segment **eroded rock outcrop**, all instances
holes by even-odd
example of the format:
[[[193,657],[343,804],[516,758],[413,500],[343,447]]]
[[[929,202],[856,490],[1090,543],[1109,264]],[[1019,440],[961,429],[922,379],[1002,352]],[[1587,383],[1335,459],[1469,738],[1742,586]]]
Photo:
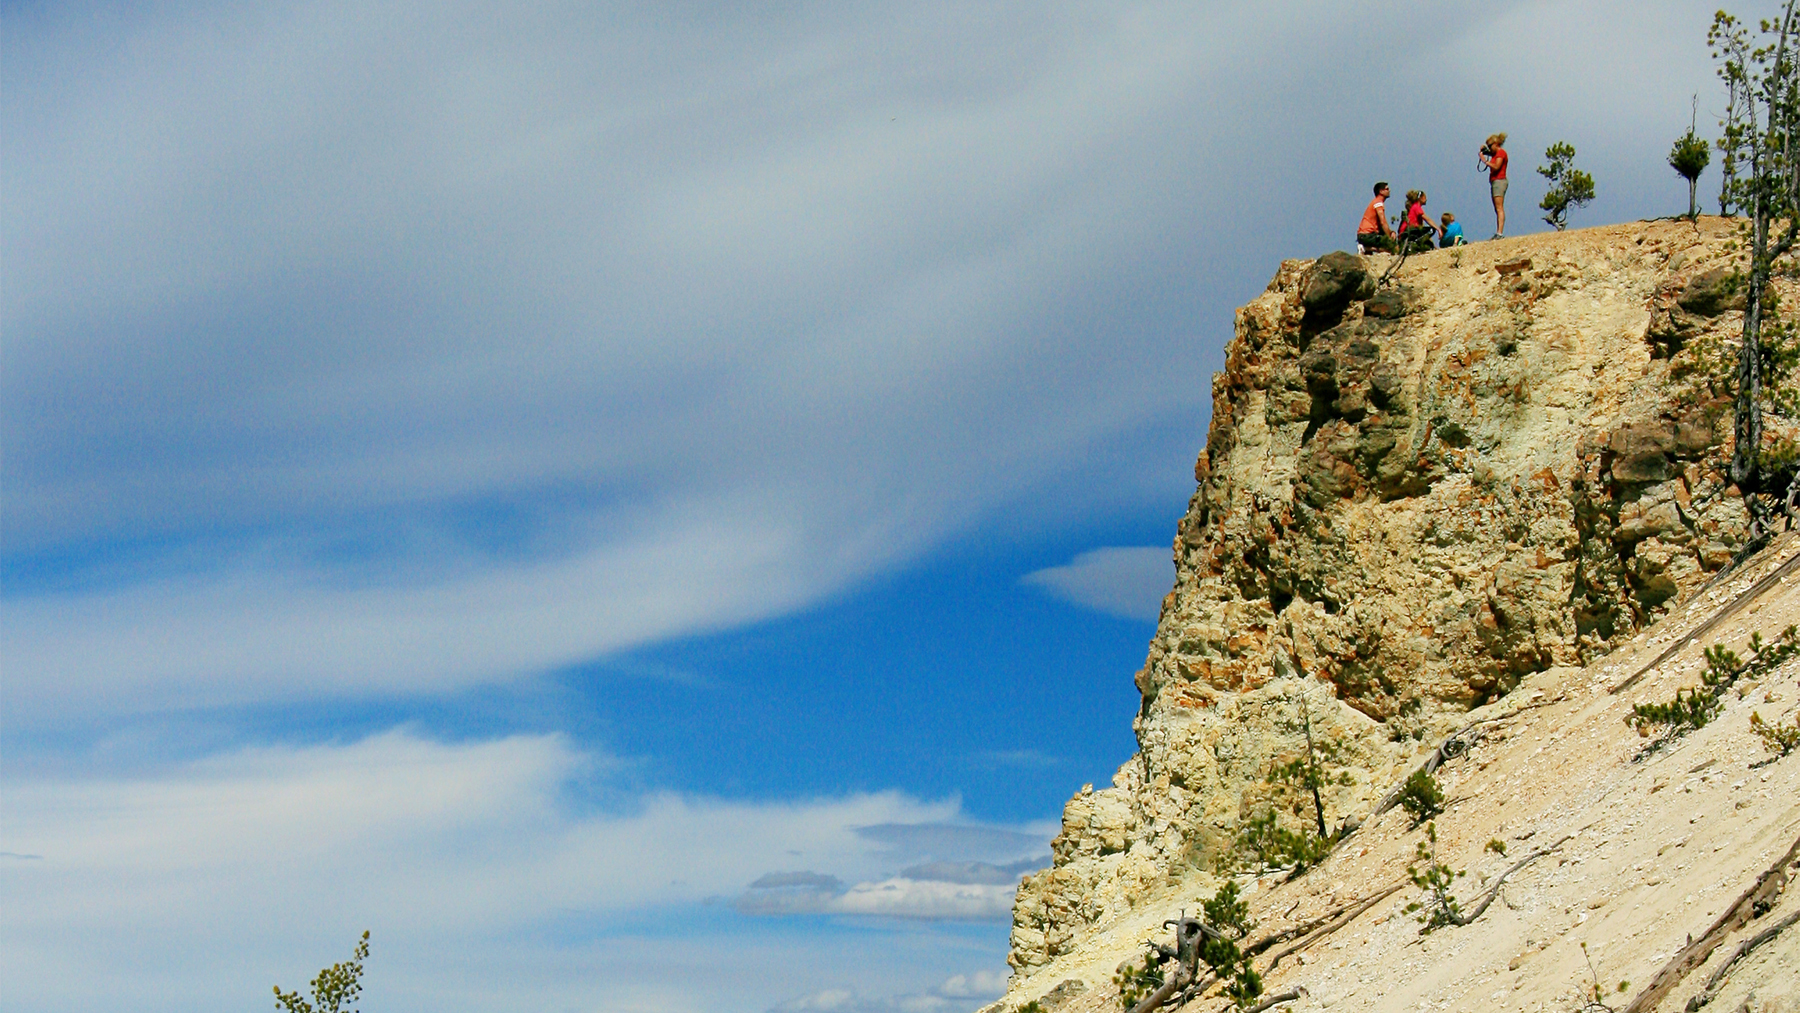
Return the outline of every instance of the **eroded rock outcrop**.
[[[1214,412],[1193,495],[1174,544],[1177,576],[1137,682],[1143,701],[1135,726],[1140,750],[1104,789],[1079,793],[1066,807],[1053,867],[1024,880],[1016,901],[1010,961],[1021,972],[1044,964],[1172,878],[1210,865],[1248,815],[1270,805],[1298,825],[1300,807],[1266,776],[1303,749],[1302,721],[1334,750],[1326,807],[1334,820],[1363,814],[1442,730],[1535,672],[1580,665],[1636,631],[1730,560],[1743,541],[1748,515],[1724,474],[1731,432],[1726,374],[1740,319],[1727,222],[1626,225],[1509,240],[1412,258],[1385,287],[1374,282],[1388,260],[1340,254],[1284,263],[1264,293],[1239,311],[1224,370],[1213,377]]]

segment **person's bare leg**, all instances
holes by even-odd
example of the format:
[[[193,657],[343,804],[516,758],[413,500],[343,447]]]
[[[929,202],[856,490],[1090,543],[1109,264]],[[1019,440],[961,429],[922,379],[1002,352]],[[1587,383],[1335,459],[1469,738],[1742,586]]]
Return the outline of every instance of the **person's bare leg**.
[[[1492,199],[1495,211],[1497,223],[1496,230],[1496,235],[1500,236],[1504,236],[1505,232],[1505,222],[1504,195],[1494,195]]]

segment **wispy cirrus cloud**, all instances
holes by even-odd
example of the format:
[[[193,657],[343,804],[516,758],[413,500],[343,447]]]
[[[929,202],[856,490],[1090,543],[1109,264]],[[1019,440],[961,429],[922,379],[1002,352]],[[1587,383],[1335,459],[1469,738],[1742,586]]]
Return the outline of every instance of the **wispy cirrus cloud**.
[[[1574,138],[1603,182],[1595,217],[1654,213],[1667,179],[1657,152],[1712,80],[1699,39],[1710,10],[1693,3],[1444,5],[1263,7],[1165,2],[807,7],[776,11],[547,7],[504,19],[483,6],[289,2],[256,6],[32,7],[9,13],[0,118],[7,184],[0,305],[0,467],[8,645],[19,690],[8,720],[38,716],[71,670],[116,666],[123,690],[94,696],[94,707],[153,708],[202,688],[233,698],[276,699],[458,687],[802,608],[903,564],[1000,510],[1064,524],[1101,504],[1187,492],[1164,447],[1175,430],[1190,457],[1233,304],[1254,293],[1276,258],[1340,246],[1371,176],[1427,179],[1443,204],[1482,202],[1468,144],[1509,123],[1525,153],[1550,135]],[[1086,561],[1044,581],[1096,606],[1142,615]],[[1394,22],[1423,42],[1342,88],[1343,53],[1382,50]],[[645,572],[679,569],[708,541],[725,546],[687,586],[644,585]],[[1385,115],[1431,128],[1398,148],[1370,123],[1374,95],[1393,96]],[[1541,25],[1566,21],[1627,31],[1607,54]],[[1443,66],[1524,67],[1501,88]]]
[[[985,1000],[995,998],[1004,992],[1006,981],[1005,976],[989,971],[979,971],[974,973],[953,975],[930,991],[901,995],[868,995],[852,989],[824,989],[772,1006],[772,1013],[942,1013],[963,1008],[969,999]]]
[[[1602,186],[1593,221],[1671,213],[1684,195],[1661,155],[1713,81],[1699,41],[1712,8],[1694,2],[1329,5],[1130,2],[486,7],[280,0],[260,5],[48,4],[9,6],[0,82],[0,261],[0,567],[6,730],[44,732],[30,778],[7,771],[0,968],[9,1002],[36,1009],[240,1009],[339,955],[363,926],[377,932],[371,984],[443,1010],[562,1006],[614,1009],[971,1009],[1002,963],[993,873],[1038,852],[1044,827],[971,828],[955,806],[891,792],[760,802],[649,790],[624,810],[590,811],[559,788],[603,760],[545,735],[446,744],[403,733],[322,746],[229,750],[197,763],[98,777],[55,744],[70,727],[129,725],[152,740],[172,709],[442,695],[794,612],[898,570],[981,523],[1068,532],[1111,510],[1179,511],[1233,307],[1259,290],[1277,259],[1342,247],[1372,178],[1415,181],[1471,222],[1487,202],[1471,149],[1495,128],[1513,132],[1520,164],[1550,139],[1574,140]],[[1093,607],[1146,614],[1128,579],[1142,565],[1079,557],[1037,585]],[[800,869],[833,883],[818,915],[755,919],[707,899],[745,897],[768,873]],[[913,942],[871,968],[865,937],[817,928],[846,921]],[[1346,55],[1391,50],[1396,24],[1416,43],[1345,80]],[[822,912],[854,894],[866,918]]]
[[[1083,552],[1064,565],[1037,570],[1022,578],[1023,582],[1071,603],[1126,618],[1155,621],[1159,613],[1161,602],[1174,585],[1174,567],[1171,549],[1156,547],[1106,547]]]
[[[0,384],[7,639],[20,691],[8,719],[44,715],[63,680],[110,668],[122,683],[95,706],[153,709],[198,692],[259,700],[450,689],[795,610],[895,568],[1003,508],[1059,524],[1100,504],[1187,491],[1180,471],[1164,469],[1164,431],[1200,432],[1207,369],[1229,329],[1227,306],[1258,287],[1275,250],[1266,222],[1240,213],[1237,180],[1317,197],[1315,146],[1355,162],[1365,110],[1335,83],[1341,53],[1382,45],[1385,30],[1352,8],[1310,8],[1304,19],[1224,4],[848,6],[751,13],[700,3],[678,19],[635,9],[550,7],[504,19],[481,7],[289,2],[255,8],[155,7],[98,19],[50,6],[10,16],[0,129],[8,179]],[[1453,33],[1488,17],[1416,4],[1391,12]],[[1289,95],[1316,86],[1312,120],[1289,130]],[[669,584],[706,544],[698,579]]]
[[[578,804],[568,788],[605,777],[606,763],[552,735],[446,744],[395,731],[351,743],[247,749],[140,776],[7,778],[6,850],[35,860],[0,863],[8,900],[0,965],[11,1000],[37,1008],[224,1008],[265,992],[271,981],[296,981],[306,958],[327,963],[361,927],[373,930],[385,987],[449,995],[466,985],[473,995],[438,1008],[516,1008],[520,994],[494,1007],[481,998],[481,970],[463,966],[470,956],[575,950],[603,959],[626,959],[615,939],[622,925],[673,918],[718,924],[711,896],[811,888],[834,898],[822,907],[744,911],[937,920],[994,917],[1010,903],[1010,885],[890,876],[896,849],[916,854],[918,842],[956,843],[963,854],[990,855],[996,843],[1042,849],[1049,833],[960,822],[956,805],[885,793],[782,802],[754,802],[652,792],[623,807],[594,812]],[[805,978],[818,934],[804,932],[756,952],[771,964],[750,980],[771,1005]],[[724,971],[678,1008],[703,1008],[706,991],[740,989]],[[796,858],[831,873],[768,875]],[[588,1002],[612,994],[613,983],[589,981]],[[155,998],[139,994],[143,980],[160,981]],[[560,995],[562,984],[515,982]]]

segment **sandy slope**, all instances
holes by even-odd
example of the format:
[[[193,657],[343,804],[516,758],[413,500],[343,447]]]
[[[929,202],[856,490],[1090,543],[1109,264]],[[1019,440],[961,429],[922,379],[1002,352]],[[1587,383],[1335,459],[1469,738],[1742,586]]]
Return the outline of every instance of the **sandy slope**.
[[[1747,725],[1750,713],[1791,719],[1800,708],[1800,663],[1792,662],[1755,684],[1740,684],[1720,719],[1645,759],[1634,760],[1647,742],[1624,723],[1633,703],[1664,700],[1700,677],[1703,647],[1721,642],[1740,650],[1753,631],[1769,639],[1800,619],[1800,567],[1619,693],[1614,690],[1763,577],[1800,555],[1800,534],[1792,534],[1619,650],[1586,669],[1553,669],[1469,717],[1489,720],[1472,750],[1445,765],[1438,776],[1452,804],[1437,820],[1440,859],[1466,872],[1457,895],[1470,899],[1513,861],[1572,834],[1565,843],[1513,876],[1479,922],[1423,936],[1404,906],[1421,892],[1409,885],[1265,975],[1269,994],[1302,985],[1310,995],[1284,1008],[1295,1010],[1576,1010],[1590,976],[1580,944],[1585,943],[1612,1007],[1622,1009],[1691,938],[1696,938],[1800,838],[1800,753],[1754,769],[1768,755]],[[1326,863],[1290,883],[1277,874],[1247,881],[1260,936],[1403,881],[1421,834],[1397,808],[1354,833]],[[1030,978],[1016,979],[1003,1004],[1011,1009],[1040,996],[1052,1013],[1120,1010],[1110,979],[1119,962],[1139,952],[1138,941],[1167,935],[1157,924],[1209,894],[1199,875],[1180,881]],[[1800,1011],[1800,923],[1735,967],[1708,1010]],[[1800,889],[1788,889],[1769,912],[1733,935],[1653,1009],[1681,1010],[1740,941],[1800,910]],[[1207,996],[1188,1005],[1189,1010],[1224,1009],[1226,1000]],[[1491,838],[1505,842],[1507,858],[1484,849]]]

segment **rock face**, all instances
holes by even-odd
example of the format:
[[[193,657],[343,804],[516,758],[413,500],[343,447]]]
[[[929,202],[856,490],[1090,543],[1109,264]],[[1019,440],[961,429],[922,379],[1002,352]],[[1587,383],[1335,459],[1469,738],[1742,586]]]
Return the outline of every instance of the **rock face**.
[[[1322,799],[1330,821],[1359,816],[1463,714],[1548,669],[1581,665],[1630,636],[1728,562],[1743,542],[1748,514],[1724,474],[1731,435],[1727,377],[1743,304],[1732,280],[1731,225],[1713,221],[1618,226],[1508,240],[1414,257],[1382,287],[1374,276],[1392,261],[1334,252],[1314,261],[1285,261],[1264,293],[1238,312],[1192,497],[1174,544],[1177,578],[1139,674],[1138,752],[1102,791],[1085,790],[1066,805],[1053,867],[1024,880],[1016,900],[1010,962],[1020,974],[1045,964],[1173,878],[1206,868],[1230,845],[1242,820],[1269,807],[1294,829],[1313,822],[1311,803],[1269,779],[1270,768],[1302,754],[1306,724],[1326,747],[1333,782]]]

